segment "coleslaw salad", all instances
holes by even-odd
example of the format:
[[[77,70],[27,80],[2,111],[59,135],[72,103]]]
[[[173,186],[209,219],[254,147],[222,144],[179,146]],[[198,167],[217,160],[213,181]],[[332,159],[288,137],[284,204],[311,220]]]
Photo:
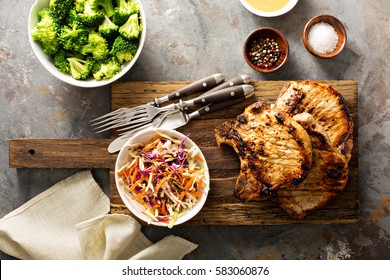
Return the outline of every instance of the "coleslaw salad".
[[[126,198],[132,204],[137,203],[140,208],[143,215],[148,217],[148,223],[173,227],[180,217],[184,216],[187,212],[192,210],[200,201],[208,193],[208,169],[203,155],[200,150],[195,144],[189,146],[189,135],[185,136],[180,139],[161,130],[153,130],[155,135],[150,134],[149,140],[144,142],[139,142],[129,143],[126,148],[126,154],[127,160],[119,166],[117,162],[116,174],[117,182]]]

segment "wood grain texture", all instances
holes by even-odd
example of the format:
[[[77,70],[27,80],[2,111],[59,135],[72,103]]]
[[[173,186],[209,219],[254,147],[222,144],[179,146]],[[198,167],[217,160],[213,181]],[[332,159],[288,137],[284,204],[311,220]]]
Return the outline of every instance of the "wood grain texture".
[[[9,143],[9,166],[15,168],[110,168],[115,165],[116,155],[110,155],[107,151],[107,147],[110,143],[110,139],[12,139]]]
[[[349,163],[349,181],[344,191],[326,207],[313,212],[300,221],[293,220],[276,204],[270,201],[259,201],[243,203],[233,196],[233,188],[239,172],[239,160],[232,148],[228,146],[217,147],[214,136],[214,127],[227,119],[232,119],[243,111],[246,106],[261,98],[274,102],[285,81],[256,81],[251,84],[255,87],[255,96],[248,100],[229,109],[213,113],[191,121],[188,125],[178,130],[184,133],[190,133],[190,137],[199,145],[207,160],[210,169],[211,189],[207,201],[200,213],[183,225],[247,225],[304,223],[317,224],[354,223],[358,221],[359,215],[358,190],[358,173],[357,128],[354,129],[354,144],[351,161]],[[113,170],[115,165],[116,155],[111,155],[106,151],[111,139],[12,139],[9,144],[9,166],[17,168],[110,168],[110,194],[111,212],[129,214],[116,189]],[[131,107],[149,102],[155,97],[162,96],[189,83],[190,82],[127,82],[112,84],[111,103],[112,110],[122,107]],[[357,124],[357,81],[323,81],[339,90],[345,98],[351,111],[355,125]]]

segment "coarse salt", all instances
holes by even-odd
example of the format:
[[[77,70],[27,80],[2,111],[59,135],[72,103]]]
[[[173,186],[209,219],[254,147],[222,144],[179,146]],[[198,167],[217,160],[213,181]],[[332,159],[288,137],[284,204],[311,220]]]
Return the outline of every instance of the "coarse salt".
[[[332,26],[327,23],[321,22],[312,26],[309,31],[308,36],[308,40],[310,45],[316,52],[321,53],[329,53],[333,51],[336,47],[338,42],[338,35]]]

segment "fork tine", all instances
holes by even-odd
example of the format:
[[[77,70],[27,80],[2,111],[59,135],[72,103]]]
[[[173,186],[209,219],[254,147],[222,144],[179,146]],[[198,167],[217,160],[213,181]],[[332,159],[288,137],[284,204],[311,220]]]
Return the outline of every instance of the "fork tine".
[[[99,117],[89,121],[96,124],[98,124],[96,122],[100,123],[101,122],[108,119],[117,117],[122,114],[123,115],[129,114],[133,114],[137,113],[141,111],[145,111],[146,110],[146,106],[145,105],[141,105],[136,107],[130,108],[120,108],[112,112],[111,112]]]
[[[113,116],[112,116],[106,119],[104,119],[94,123],[91,123],[91,126],[96,126],[103,125],[108,123],[117,122],[122,119],[123,119],[123,117],[119,115]],[[95,127],[95,129],[97,128],[99,127]]]
[[[131,124],[128,122],[122,122],[115,124],[112,125],[108,127],[103,128],[97,132],[96,133],[102,132],[108,130],[116,128],[120,128],[116,130],[119,132],[120,131],[130,130],[137,127],[144,125],[151,122],[151,120],[146,118],[132,123]],[[125,127],[123,128],[120,127]]]
[[[95,133],[98,133],[112,129],[121,127],[131,125],[130,127],[139,125],[150,121],[150,119],[148,118],[146,113],[142,113],[144,114],[136,115],[137,118],[132,119],[127,118],[123,118],[116,120],[114,120],[108,123],[103,124],[97,127],[92,128],[99,131],[95,131]]]
[[[128,136],[129,137],[131,136],[137,132],[142,130],[153,126],[153,123],[150,122],[150,123],[143,125],[134,129],[125,131],[118,134],[119,137],[124,137]]]
[[[139,117],[131,119],[130,118],[127,122],[128,125],[138,124],[137,123],[147,122],[152,120],[152,118],[151,118],[146,114],[144,115],[143,115]]]
[[[123,123],[127,123],[135,119],[143,118],[143,117],[147,116],[147,112],[145,111],[141,111],[141,110],[137,112],[123,114],[119,116],[114,116],[109,118],[109,119],[93,124],[90,125],[92,126],[96,126],[92,129],[98,129],[112,125]]]
[[[91,120],[90,121],[90,122],[94,122],[98,121],[114,116],[116,116],[122,113],[125,109],[126,108],[120,108],[116,110],[108,113],[106,114]]]
[[[121,129],[119,129],[117,130],[119,135],[124,133],[128,133],[134,130],[135,131],[139,131],[137,130],[142,129],[151,125],[153,125],[153,122],[151,121],[147,122],[141,123],[140,124],[136,124],[131,126],[127,126]]]
[[[140,110],[140,112],[132,114],[126,114],[119,116],[113,116],[105,120],[92,124],[90,125],[96,127],[93,129],[98,129],[107,126],[112,125],[118,123],[126,122],[130,121],[134,118],[141,118],[147,115],[146,112],[141,112]]]
[[[145,110],[141,108],[138,109],[130,112],[124,111],[118,112],[109,116],[104,117],[106,118],[101,118],[100,120],[96,120],[90,124],[93,125],[91,126],[101,124],[105,122],[108,122],[112,120],[127,118],[140,114],[145,112]]]
[[[117,127],[119,124],[119,126],[127,124],[126,123],[126,121],[124,120],[121,121],[115,120],[108,123],[104,124],[103,124],[97,127],[93,127],[93,131],[94,129],[96,134],[97,133],[99,133],[95,130],[110,130],[109,129]]]
[[[124,126],[121,128],[117,129],[117,132],[120,133],[121,133],[133,130],[151,123],[152,122],[146,122],[138,124],[131,126]]]

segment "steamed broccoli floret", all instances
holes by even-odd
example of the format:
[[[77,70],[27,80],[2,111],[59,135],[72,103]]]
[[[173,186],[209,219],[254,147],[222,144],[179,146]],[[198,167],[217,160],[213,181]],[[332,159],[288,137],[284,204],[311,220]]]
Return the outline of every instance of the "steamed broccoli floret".
[[[140,13],[139,1],[121,0],[117,0],[117,6],[114,11],[113,18],[112,18],[114,23],[119,26],[124,24],[131,15],[136,13]]]
[[[59,40],[64,49],[69,50],[73,50],[78,51],[88,42],[89,34],[89,30],[83,26],[78,16],[73,9],[69,14],[68,21],[68,25],[62,26],[61,31],[59,35]]]
[[[63,49],[60,49],[54,56],[53,60],[54,64],[61,72],[69,74],[70,72],[70,65],[68,59],[69,58],[73,58],[84,59],[84,56],[81,54],[77,52],[68,51]]]
[[[115,38],[118,34],[118,29],[119,27],[112,22],[109,17],[105,15],[105,19],[98,29],[100,34],[104,37],[109,39],[110,38]]]
[[[59,20],[60,22],[65,21],[73,5],[73,0],[50,0],[49,4],[49,8],[53,11]]]
[[[59,36],[59,40],[64,49],[69,50],[73,50],[77,51],[81,49],[88,41],[88,37],[89,31],[86,29],[78,29],[74,27],[64,26],[61,30],[61,32]]]
[[[100,6],[104,9],[105,13],[108,17],[111,17],[114,13],[114,9],[113,5],[112,0],[96,0],[98,4],[98,6]]]
[[[91,28],[96,27],[102,23],[104,19],[104,14],[103,12],[99,10],[98,5],[96,0],[85,0],[84,10],[83,11],[80,15],[81,20],[86,26],[91,27]]]
[[[116,56],[120,64],[121,63],[122,64],[127,61],[131,61],[136,53],[138,48],[138,42],[133,41],[129,41],[120,36],[115,39],[110,54]]]
[[[67,59],[67,54],[64,50],[60,50],[54,57],[54,64],[57,68],[59,70],[64,73],[70,74],[70,67],[69,62]]]
[[[89,57],[85,60],[74,57],[66,58],[69,62],[70,69],[70,73],[73,78],[79,80],[84,80],[88,78],[91,72],[91,70],[94,64],[94,60],[90,57]]]
[[[96,65],[94,67],[93,71],[93,75],[96,80],[110,79],[111,78],[121,71],[121,67],[119,63],[114,56],[109,58],[103,61],[101,61]]]
[[[129,40],[133,39],[137,39],[142,30],[142,26],[139,22],[139,19],[138,14],[134,14],[132,15],[131,15],[124,25],[122,25],[119,29],[119,33],[124,37]]]
[[[33,40],[40,41],[43,46],[43,50],[47,55],[52,56],[58,51],[59,47],[59,42],[57,36],[60,31],[60,26],[58,20],[55,15],[54,12],[47,8],[40,10],[38,14],[39,21],[36,26],[31,32]]]
[[[84,27],[84,23],[83,25],[81,18],[79,14],[77,14],[76,10],[72,9],[71,9],[67,18],[66,24],[69,25],[77,25],[77,27]]]
[[[90,53],[92,54],[95,59],[100,60],[105,58],[108,54],[109,53],[108,44],[105,38],[100,35],[99,33],[93,31],[89,33],[88,39],[88,43],[81,48],[80,51],[82,54],[86,55]]]
[[[82,13],[84,11],[84,7],[86,0],[74,0],[74,10],[79,13]]]

